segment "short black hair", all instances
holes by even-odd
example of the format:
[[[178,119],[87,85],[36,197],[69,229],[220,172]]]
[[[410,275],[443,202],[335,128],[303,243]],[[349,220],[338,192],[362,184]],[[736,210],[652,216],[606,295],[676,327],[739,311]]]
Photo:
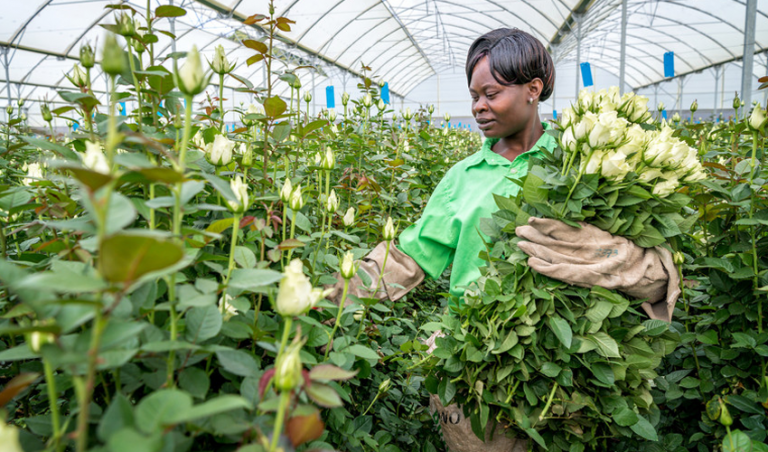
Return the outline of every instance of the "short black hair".
[[[539,100],[543,101],[548,99],[552,94],[555,80],[555,72],[553,60],[540,41],[530,34],[516,28],[500,28],[487,33],[476,39],[469,49],[466,65],[466,72],[468,84],[470,84],[473,71],[478,62],[484,57],[488,57],[492,75],[497,82],[504,85],[526,84],[537,77],[543,82],[543,88]]]

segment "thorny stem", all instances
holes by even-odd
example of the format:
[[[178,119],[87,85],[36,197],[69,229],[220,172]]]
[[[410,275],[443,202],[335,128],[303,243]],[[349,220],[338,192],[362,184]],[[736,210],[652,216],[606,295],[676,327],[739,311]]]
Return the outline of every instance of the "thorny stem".
[[[287,407],[290,402],[290,391],[281,391],[280,397],[280,401],[273,431],[273,435],[270,447],[270,452],[275,452],[277,449],[277,444],[282,431],[283,422],[285,417]]]
[[[95,310],[95,315],[94,324],[91,337],[91,342],[88,353],[88,364],[86,378],[86,382],[81,394],[79,402],[80,408],[78,419],[76,435],[76,448],[77,452],[84,452],[87,450],[88,438],[88,425],[91,397],[93,392],[95,379],[95,372],[102,333],[106,325],[107,321],[102,315],[101,296],[99,296],[99,304]]]
[[[349,280],[345,278],[344,281],[344,286],[342,296],[339,305],[334,326],[330,334],[328,345],[326,346],[326,350],[324,360],[327,360],[333,341],[336,332],[339,327],[348,291],[349,284]]]
[[[58,398],[52,366],[48,359],[43,358],[43,363],[47,388],[50,409],[52,417],[53,439],[55,450],[57,451],[61,450],[60,441],[61,434],[60,427],[59,409],[57,403]]]
[[[750,164],[751,169],[750,174],[750,187],[751,199],[749,213],[749,218],[753,219],[755,201],[754,196],[755,192],[753,188],[755,173],[757,169],[756,160],[756,156],[758,145],[758,131],[753,131],[752,135],[753,143]],[[756,247],[757,238],[755,234],[757,226],[753,224],[750,229],[753,262],[753,288],[755,291],[759,287],[758,272],[758,259]],[[763,330],[762,296],[758,296],[758,333],[761,334]]]
[[[539,416],[539,421],[543,421],[550,407],[554,397],[556,391],[558,387],[558,384],[559,383],[555,382],[543,410]]]

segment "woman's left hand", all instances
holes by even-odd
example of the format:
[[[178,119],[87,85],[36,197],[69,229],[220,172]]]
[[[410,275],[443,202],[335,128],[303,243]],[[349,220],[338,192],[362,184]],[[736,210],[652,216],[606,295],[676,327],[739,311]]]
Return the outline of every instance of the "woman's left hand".
[[[530,256],[528,262],[529,266],[541,274],[581,287],[599,286],[620,291],[633,297],[649,299],[643,306],[651,318],[671,321],[675,302],[680,293],[678,274],[670,252],[662,247],[642,248],[625,238],[611,234],[587,223],[580,223],[581,228],[572,227],[558,220],[530,217],[528,225],[516,227],[516,235],[525,240],[518,243],[519,247]]]

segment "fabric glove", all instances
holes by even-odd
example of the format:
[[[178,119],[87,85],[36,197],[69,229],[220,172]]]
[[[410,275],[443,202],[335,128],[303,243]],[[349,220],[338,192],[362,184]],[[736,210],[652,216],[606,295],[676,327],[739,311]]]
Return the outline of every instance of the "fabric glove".
[[[558,220],[530,217],[528,225],[516,227],[516,235],[524,240],[517,244],[529,256],[528,265],[537,272],[572,285],[589,288],[596,286],[619,291],[635,298],[648,299],[641,305],[650,318],[670,322],[676,301],[681,292],[679,277],[670,251],[661,247],[643,248],[623,237],[613,235],[592,225],[580,221],[581,229],[572,227]]]
[[[390,244],[389,255],[384,267],[384,258],[386,251],[386,242],[380,242],[370,253],[361,259],[360,270],[366,273],[371,281],[371,287],[366,287],[359,275],[355,275],[350,281],[345,305],[352,304],[349,295],[353,295],[359,298],[367,298],[388,299],[392,301],[398,300],[423,281],[425,274],[419,265],[410,257],[395,247],[394,242]],[[344,281],[339,274],[334,274],[338,281],[335,285],[326,286],[326,290],[333,287],[334,291],[327,298],[337,304],[339,303],[343,292]],[[383,265],[385,271],[377,293],[373,293]]]

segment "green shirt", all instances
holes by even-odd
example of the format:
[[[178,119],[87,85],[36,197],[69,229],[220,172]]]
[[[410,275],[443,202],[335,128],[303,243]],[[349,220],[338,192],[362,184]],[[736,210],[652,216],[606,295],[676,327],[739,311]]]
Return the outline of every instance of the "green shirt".
[[[540,146],[552,152],[556,144],[555,139],[545,132],[532,148],[511,161],[493,152],[492,147],[499,139],[486,139],[480,151],[461,161],[451,168],[440,182],[431,196],[420,219],[400,234],[398,248],[416,261],[426,274],[435,279],[439,277],[449,265],[453,264],[450,280],[450,293],[462,299],[464,288],[480,276],[479,267],[485,264],[478,254],[486,248],[477,229],[480,218],[490,218],[492,213],[498,210],[492,194],[508,197],[516,195],[520,187],[507,178],[520,178],[527,174],[529,157],[539,154]],[[550,129],[549,123],[542,123],[545,130]]]

